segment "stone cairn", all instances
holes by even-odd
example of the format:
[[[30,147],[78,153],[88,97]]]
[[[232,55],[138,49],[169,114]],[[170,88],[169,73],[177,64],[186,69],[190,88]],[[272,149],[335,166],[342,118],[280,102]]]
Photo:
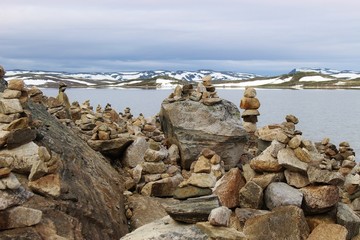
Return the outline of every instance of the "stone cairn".
[[[183,86],[178,85],[175,89],[166,100],[166,101],[170,102],[183,101],[187,99],[194,101],[200,102],[206,105],[210,106],[218,103],[221,102],[221,98],[218,97],[215,87],[212,84],[212,77],[209,75],[203,77],[201,82],[199,82],[197,87],[195,91],[192,84],[188,84]]]
[[[58,154],[48,151],[46,147],[39,146],[32,141],[36,139],[36,134],[31,116],[23,107],[27,103],[28,95],[23,81],[14,79],[8,82],[8,86],[0,96],[0,191],[0,230],[14,229],[33,226],[41,222],[43,213],[39,210],[23,206],[32,196],[34,196],[33,192],[52,197],[56,197],[60,196],[60,173],[61,166]],[[28,183],[26,187],[22,185],[17,176],[28,179],[22,182]]]
[[[256,155],[256,150],[257,145],[256,142],[256,138],[254,134],[257,129],[258,116],[260,115],[260,114],[258,110],[260,106],[260,102],[259,101],[256,97],[256,91],[254,88],[250,87],[246,87],[244,93],[244,95],[240,102],[240,109],[244,109],[244,111],[241,116],[243,119],[243,126],[246,131],[249,135],[248,151],[254,155]]]

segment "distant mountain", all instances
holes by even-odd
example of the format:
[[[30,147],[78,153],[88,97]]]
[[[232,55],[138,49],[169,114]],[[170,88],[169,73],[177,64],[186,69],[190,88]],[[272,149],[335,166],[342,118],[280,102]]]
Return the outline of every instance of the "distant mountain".
[[[83,87],[102,88],[106,87],[117,88],[133,87],[150,88],[172,88],[178,84],[183,84],[187,82],[197,82],[207,75],[212,75],[214,86],[221,87],[242,87],[251,86],[267,88],[360,88],[360,72],[348,70],[338,71],[340,70],[309,68],[297,68],[286,74],[271,77],[267,77],[249,73],[241,73],[225,71],[202,70],[194,71],[167,71],[163,70],[151,71],[125,71],[104,73],[100,72],[90,73],[71,73],[63,72],[41,71],[8,70],[6,74],[6,80],[15,79],[23,79],[28,86],[49,87],[57,87],[60,81],[67,83],[71,87]]]

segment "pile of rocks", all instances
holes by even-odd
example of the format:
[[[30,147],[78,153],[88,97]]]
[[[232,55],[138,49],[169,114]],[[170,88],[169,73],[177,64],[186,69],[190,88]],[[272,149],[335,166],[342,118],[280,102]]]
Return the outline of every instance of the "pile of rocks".
[[[207,148],[204,148],[201,153],[197,160],[193,162],[190,168],[190,174],[183,170],[183,174],[186,179],[182,182],[178,186],[174,193],[174,198],[179,199],[185,199],[194,197],[198,197],[213,194],[211,189],[215,187],[216,181],[222,177],[225,172],[224,168],[224,164],[221,160],[220,156],[213,151]]]
[[[244,93],[244,95],[240,102],[240,108],[245,110],[244,111],[241,116],[243,119],[243,126],[246,131],[250,134],[254,134],[257,128],[256,122],[257,123],[258,121],[257,116],[261,115],[260,114],[258,110],[260,106],[260,102],[259,101],[256,97],[256,91],[254,88],[250,87],[246,87]]]
[[[201,82],[199,82],[196,91],[191,84],[180,86],[178,85],[175,89],[166,100],[168,102],[185,101],[183,100],[189,99],[193,101],[200,102],[206,105],[211,106],[221,102],[222,100],[218,96],[215,90],[215,86],[212,85],[212,77],[209,75],[203,77]]]
[[[4,90],[0,97],[1,146],[0,153],[0,219],[0,230],[28,227],[38,224],[42,218],[42,211],[27,207],[21,206],[30,198],[35,195],[26,189],[29,189],[36,193],[52,197],[58,197],[60,194],[60,178],[59,171],[61,166],[57,154],[51,153],[44,147],[40,147],[32,141],[36,139],[36,134],[35,130],[31,128],[32,124],[32,119],[30,113],[24,111],[22,106],[26,104],[27,98],[26,89],[22,80],[10,80],[8,84],[8,88]],[[20,177],[26,177],[27,187],[24,187],[19,181],[15,173]]]

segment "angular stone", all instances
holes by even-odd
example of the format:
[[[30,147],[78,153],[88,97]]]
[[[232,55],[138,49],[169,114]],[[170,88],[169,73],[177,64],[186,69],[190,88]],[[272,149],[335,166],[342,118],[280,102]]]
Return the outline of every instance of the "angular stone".
[[[132,144],[126,149],[125,154],[123,161],[124,165],[129,167],[133,168],[137,165],[144,161],[145,152],[149,147],[149,145],[145,139],[140,137],[138,138],[136,138]]]
[[[158,174],[148,174],[144,175],[144,180],[146,183],[150,182],[154,182],[160,179],[161,179],[161,175],[160,173]],[[137,165],[140,166],[142,165]],[[142,170],[142,167],[141,168]]]
[[[0,190],[0,210],[3,210],[13,206],[18,205],[25,203],[28,199],[34,195],[33,193],[28,191],[24,188],[22,187],[20,187],[14,190]]]
[[[285,119],[286,119],[287,122],[290,122],[296,124],[299,122],[298,118],[293,115],[289,114],[291,115],[286,115]]]
[[[26,117],[21,117],[23,118],[19,118],[14,120],[5,128],[4,129],[4,130],[9,131],[13,130],[26,128],[29,127],[29,119]]]
[[[299,207],[301,207],[302,199],[303,201],[303,194],[298,190],[282,182],[273,182],[266,188],[265,193],[265,203],[267,207],[271,210],[277,207],[282,206],[293,205]]]
[[[280,141],[274,140],[270,143],[272,144],[269,146],[269,150],[272,157],[277,158],[277,155],[280,150],[285,148],[286,146],[285,144],[278,142]]]
[[[172,205],[166,206],[166,211],[174,220],[187,223],[194,223],[202,221],[207,221],[210,213],[212,209],[219,207],[219,202],[216,196],[204,196],[206,197],[192,198],[188,199]]]
[[[159,151],[154,150],[150,149],[147,149],[145,152],[144,156],[144,160],[148,162],[158,162],[164,160],[167,156],[168,152],[164,149],[163,149]]]
[[[6,114],[8,115],[0,113],[0,123],[10,123],[15,120],[19,118],[20,116],[20,114],[19,113],[13,114]]]
[[[301,188],[306,186],[310,184],[310,182],[306,174],[305,174],[298,172],[294,172],[289,170],[285,170],[284,173],[286,180],[286,181],[289,185],[297,188]]]
[[[239,206],[243,208],[251,208],[258,209],[262,207],[263,203],[263,189],[253,181],[250,181],[246,183],[246,184],[239,192]]]
[[[36,139],[36,130],[32,129],[29,127],[26,128],[13,130],[8,134],[7,141],[6,141],[8,149],[13,149],[30,142]]]
[[[279,151],[277,156],[279,164],[287,169],[294,171],[301,172],[306,172],[308,165],[307,163],[301,161],[295,156],[294,151],[288,148],[284,148]]]
[[[278,160],[279,159],[274,158],[271,153],[272,151],[272,147],[269,147],[263,151],[260,155],[252,159],[250,163],[251,169],[252,167],[255,171],[264,172],[277,172],[281,171],[282,167],[279,163]]]
[[[219,180],[217,182],[214,188],[214,189],[213,193],[218,196],[220,202],[222,206],[225,206],[229,208],[233,208],[239,206],[239,194],[238,194],[240,190],[246,183],[246,182],[239,169],[237,168],[232,168]]]
[[[348,232],[346,228],[338,224],[321,224],[315,228],[311,233],[307,239],[308,240],[326,240],[330,239],[335,240],[342,240],[346,239]]]
[[[211,164],[216,165],[216,164],[220,164],[221,160],[221,158],[218,154],[214,154],[211,158],[210,160]]]
[[[211,174],[201,173],[193,173],[187,181],[186,179],[186,184],[184,185],[191,185],[203,188],[211,188],[215,186],[216,182],[216,178],[215,176]]]
[[[279,142],[285,144],[287,144],[288,143],[290,139],[287,134],[286,135],[283,131],[279,131],[277,134],[275,139]]]
[[[192,162],[196,160],[202,149],[209,148],[219,154],[225,165],[225,169],[229,169],[237,164],[243,152],[244,146],[247,140],[247,134],[242,127],[239,110],[234,104],[225,100],[213,106],[206,106],[199,102],[186,100],[172,103],[163,102],[161,108],[160,117],[162,128],[166,137],[170,144],[176,144],[179,148],[181,159],[181,164],[182,168],[189,169]]]
[[[49,195],[53,197],[59,197],[61,192],[61,183],[59,174],[49,174],[34,181],[30,181],[28,184],[29,188],[35,192],[42,194]]]
[[[247,109],[242,113],[242,117],[251,116],[259,116],[260,114],[260,112],[256,109]]]
[[[14,190],[18,189],[21,185],[21,184],[17,178],[13,173],[10,173],[7,177],[3,178],[0,179],[0,183],[1,181],[3,185],[8,189]]]
[[[186,185],[188,186],[180,187],[182,188],[179,187],[174,191],[173,196],[175,199],[179,199],[181,200],[189,198],[198,197],[209,195],[213,194],[212,193],[212,190],[209,188],[202,188],[190,185]]]
[[[230,220],[230,218],[232,211],[228,208],[224,206],[220,206],[222,207],[215,208],[212,210],[211,211],[208,220],[211,225],[216,226],[225,226],[225,227],[229,226]]]
[[[178,145],[172,144],[168,150],[168,155],[169,163],[172,164],[177,164],[179,161],[180,160],[179,149],[177,146]]]
[[[249,219],[253,217],[262,215],[270,213],[271,212],[267,210],[263,210],[248,208],[236,208],[235,210],[235,214],[236,216],[239,220],[242,225]]]
[[[312,232],[318,225],[323,224],[336,224],[336,216],[330,212],[328,214],[310,215],[306,216],[306,220],[310,229],[310,232]]]
[[[347,205],[343,203],[339,202],[337,206],[337,212],[336,216],[337,220],[337,224],[339,224],[345,227],[348,231],[348,233],[346,239],[350,239],[357,235],[358,235],[359,231],[360,223],[360,219],[354,211]]]
[[[21,91],[17,90],[5,89],[2,96],[5,99],[9,99],[18,98],[16,99],[20,98],[21,95]]]
[[[0,219],[2,219],[2,221],[0,221],[0,230],[10,229],[15,228],[27,227],[32,226],[37,224],[41,221],[42,217],[42,211],[35,209],[23,207],[19,206],[20,207],[15,207],[11,209],[3,211],[0,211]]]
[[[326,170],[322,170],[312,166],[309,166],[308,171],[307,169],[307,174],[309,178],[310,183],[322,183],[334,185],[340,185],[344,183],[345,178],[338,172],[334,172]]]
[[[208,239],[208,236],[202,232],[199,228],[192,224],[185,224],[175,221],[168,216],[150,223],[145,225],[126,235],[121,238],[121,240],[149,239],[176,239],[183,236],[190,240],[203,240]]]
[[[204,98],[206,99],[202,99],[202,103],[207,106],[212,106],[216,104],[218,104],[222,102],[222,99],[220,98]]]
[[[106,155],[115,156],[117,157],[123,154],[127,148],[136,138],[135,136],[128,134],[119,134],[117,138],[109,140],[88,140],[87,142],[88,144],[93,150],[98,151]]]
[[[243,171],[243,177],[245,178],[246,182],[250,181],[252,179],[256,176],[256,172],[251,168],[250,164],[246,163],[245,165],[244,163],[242,167]]]
[[[23,113],[23,109],[19,100],[20,99],[0,99],[0,113],[7,114]]]
[[[181,174],[177,174],[177,175],[163,179],[157,181],[153,183],[151,191],[151,196],[160,197],[172,197],[174,192],[179,184],[183,179],[182,175]]]
[[[298,148],[301,144],[302,140],[302,137],[299,135],[297,135],[291,139],[290,140],[288,143],[289,147],[293,149],[294,149]]]
[[[208,239],[235,240],[243,240],[247,239],[244,233],[237,231],[233,228],[217,226],[216,227],[207,222],[199,222],[195,224],[200,230],[206,234]]]
[[[339,190],[337,186],[329,185],[325,185],[321,186],[308,186],[300,189],[304,196],[303,204],[303,208],[305,212],[312,213],[321,213],[326,212],[332,209],[336,204],[339,200]]]
[[[36,180],[42,177],[46,174],[48,173],[48,168],[44,161],[40,160],[36,162],[35,162],[32,167],[28,178],[31,182],[32,181]]]
[[[24,81],[20,79],[13,79],[8,81],[8,89],[13,90],[22,91],[24,89],[25,85]]]
[[[3,167],[5,168],[0,168],[0,179],[3,178],[5,178],[9,176],[11,172],[11,169],[9,168]]]
[[[194,169],[194,173],[210,173],[211,171],[211,165],[210,160],[204,157],[205,156],[200,156],[196,162],[195,161]]]
[[[257,129],[257,127],[256,123],[246,122],[244,120],[243,125],[243,126],[246,132],[250,133],[254,133]]]
[[[277,173],[266,173],[260,174],[251,179],[253,180],[252,181],[259,185],[262,189],[265,189],[270,183],[275,182],[280,182],[284,181],[284,176],[283,172],[279,172]]]
[[[244,228],[244,233],[248,239],[285,239],[300,240],[307,239],[309,232],[309,228],[307,224],[302,209],[295,206],[283,206],[275,209],[270,213],[264,215],[253,217],[246,221]]]
[[[8,161],[4,159],[9,157],[11,156],[12,161],[10,161],[8,167],[10,167],[14,172],[25,173],[30,173],[31,168],[33,164],[39,160],[38,149],[40,147],[33,142],[29,142],[19,147],[12,149],[5,149],[0,152],[0,157],[1,161]]]
[[[311,161],[311,156],[309,152],[306,148],[301,148],[299,147],[294,149],[294,153],[297,158],[303,162],[308,163],[312,162]]]
[[[38,153],[40,160],[45,161],[43,162],[48,162],[51,158],[51,154],[49,152],[46,147],[40,146],[39,145]]]
[[[278,133],[283,131],[281,127],[281,125],[277,124],[273,125],[268,125],[261,128],[258,128],[255,134],[258,138],[264,141],[273,142],[271,141],[276,140],[276,137]]]
[[[160,162],[145,162],[141,163],[141,165],[143,169],[143,173],[146,174],[151,174],[164,173],[166,170],[166,166],[162,161]]]

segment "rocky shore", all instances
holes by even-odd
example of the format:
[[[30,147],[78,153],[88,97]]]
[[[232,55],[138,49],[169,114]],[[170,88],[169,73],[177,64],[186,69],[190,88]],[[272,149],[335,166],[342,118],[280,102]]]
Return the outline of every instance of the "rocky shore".
[[[300,121],[294,115],[287,115],[283,123],[273,124],[258,128],[256,124],[261,108],[254,88],[246,88],[243,96],[239,96],[241,113],[234,104],[218,97],[210,77],[205,77],[197,86],[189,85],[178,86],[170,96],[164,100],[157,116],[133,116],[129,107],[118,113],[109,104],[94,108],[89,102],[67,104],[64,85],[60,86],[61,97],[47,97],[37,87],[27,88],[22,80],[12,80],[1,86],[0,107],[0,239],[218,239],[359,239],[360,217],[360,168],[355,159],[355,153],[346,141],[335,147],[327,137],[319,144],[303,138],[302,133],[295,125]]]

